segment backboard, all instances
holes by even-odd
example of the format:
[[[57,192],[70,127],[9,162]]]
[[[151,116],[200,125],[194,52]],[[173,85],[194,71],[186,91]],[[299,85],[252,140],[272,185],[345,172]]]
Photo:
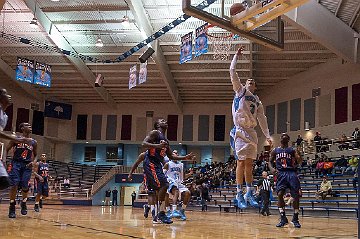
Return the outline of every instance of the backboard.
[[[282,50],[284,47],[284,24],[279,15],[274,18],[266,22],[262,21],[261,25],[263,25],[270,21],[271,21],[271,29],[272,33],[268,35],[268,32],[263,32],[258,29],[259,25],[250,29],[242,27],[238,27],[239,23],[237,25],[233,24],[233,21],[230,16],[230,8],[234,3],[239,2],[245,2],[241,0],[183,0],[183,5],[182,5],[184,13],[209,23],[210,24],[217,26],[242,37],[244,37],[251,41],[268,47],[275,50]],[[245,0],[246,4],[251,4],[254,2],[251,0]],[[273,1],[271,0],[264,0],[267,1]]]

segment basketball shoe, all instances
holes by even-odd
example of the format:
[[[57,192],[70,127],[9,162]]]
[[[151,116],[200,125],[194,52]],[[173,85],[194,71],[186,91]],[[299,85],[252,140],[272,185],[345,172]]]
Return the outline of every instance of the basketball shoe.
[[[242,193],[243,192],[238,192],[236,198],[234,200],[234,204],[236,204],[238,208],[243,209],[245,209],[247,206],[246,202]]]

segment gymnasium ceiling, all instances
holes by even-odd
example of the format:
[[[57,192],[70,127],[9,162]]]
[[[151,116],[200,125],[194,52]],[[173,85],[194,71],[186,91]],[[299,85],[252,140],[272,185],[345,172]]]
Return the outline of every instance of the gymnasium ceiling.
[[[14,80],[7,76],[15,69],[17,55],[52,65],[53,82],[51,88],[36,87],[20,83],[21,86],[36,97],[58,100],[70,103],[91,103],[106,102],[111,105],[135,102],[174,102],[181,108],[182,103],[211,103],[230,102],[233,94],[228,72],[230,61],[214,61],[211,44],[209,53],[179,66],[180,37],[203,24],[199,19],[191,18],[160,38],[155,44],[159,47],[148,64],[148,82],[131,90],[128,89],[128,77],[130,65],[139,64],[138,57],[142,54],[142,50],[120,63],[105,64],[84,62],[78,59],[73,60],[64,55],[6,39],[0,37],[0,65],[1,71],[0,79]],[[146,38],[146,32],[154,32],[183,14],[180,0],[69,0],[52,1],[48,0],[37,0],[36,15],[42,25],[52,24],[52,35],[47,34],[46,27],[41,26],[37,29],[30,28],[29,24],[34,16],[35,0],[7,0],[1,13],[1,31],[54,46],[67,46],[62,48],[101,59],[114,59]],[[235,53],[236,45],[241,44],[245,46],[245,53],[238,66],[240,77],[245,79],[251,76],[257,79],[260,91],[309,68],[337,57],[337,55],[290,24],[285,23],[285,49],[281,51],[274,51],[246,40],[235,40],[231,54]],[[360,32],[360,20],[359,16],[360,0],[318,0],[319,3],[357,32]],[[103,88],[94,88],[94,75],[99,73],[104,76]],[[274,28],[271,23],[260,29],[265,32],[271,32]],[[101,48],[94,46],[99,36],[105,45]],[[211,4],[209,11],[219,10],[219,4]],[[125,15],[129,18],[129,24],[125,24],[121,21]],[[235,0],[226,0],[228,8]],[[140,16],[142,20],[136,19],[135,15]],[[58,31],[59,35],[54,36],[54,31]],[[41,16],[45,16],[46,22]]]

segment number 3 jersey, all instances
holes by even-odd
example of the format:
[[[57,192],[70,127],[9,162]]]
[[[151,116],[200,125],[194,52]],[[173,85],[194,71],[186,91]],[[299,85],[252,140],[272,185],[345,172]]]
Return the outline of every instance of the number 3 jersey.
[[[38,174],[42,177],[44,178],[42,179],[47,179],[49,170],[49,166],[48,163],[39,162],[38,169],[37,175]]]
[[[257,124],[257,114],[258,108],[261,103],[258,97],[259,96],[254,95],[243,86],[241,91],[236,93],[232,105],[232,109],[233,121],[234,125],[238,128],[240,127],[247,128],[254,128]]]
[[[169,182],[175,182],[179,184],[181,184],[183,181],[183,163],[179,162],[168,161],[168,170],[166,171],[166,175],[167,177]]]
[[[274,149],[275,154],[276,168],[277,170],[282,171],[296,171],[296,164],[295,155],[295,151],[293,148],[289,147],[285,148],[278,147]]]
[[[34,139],[30,145],[25,143],[16,143],[14,147],[14,149],[13,160],[18,161],[24,162],[28,162],[32,161],[33,145],[35,144],[35,140]]]

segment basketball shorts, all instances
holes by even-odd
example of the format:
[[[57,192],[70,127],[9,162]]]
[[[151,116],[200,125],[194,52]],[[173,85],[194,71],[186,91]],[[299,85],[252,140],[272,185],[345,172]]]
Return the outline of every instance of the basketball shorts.
[[[187,187],[181,183],[174,181],[169,181],[168,193],[171,194],[172,189],[175,187],[179,190],[180,194],[183,192],[189,191]]]
[[[276,185],[276,189],[277,193],[282,190],[290,189],[290,193],[292,198],[297,198],[301,197],[301,190],[300,181],[296,172],[294,171],[279,171],[277,178]]]
[[[44,182],[39,182],[41,181],[37,180],[37,193],[45,197],[48,197],[49,195],[49,188],[48,183],[45,179]]]
[[[169,185],[166,177],[162,169],[163,168],[158,169],[154,167],[151,166],[151,164],[149,168],[147,165],[144,165],[144,179],[146,188],[148,192],[149,193],[153,193],[163,187],[168,187],[168,185]]]
[[[28,184],[32,174],[32,169],[31,167],[27,167],[28,162],[16,161],[14,160],[10,163],[12,164],[10,174],[9,172],[10,184],[12,186],[20,186],[24,191],[28,190]]]
[[[5,167],[4,166],[0,158],[0,190],[6,189],[6,188],[10,186],[10,183],[8,174]]]
[[[257,155],[257,147],[258,141],[257,134],[254,128],[250,128],[234,127],[230,132],[230,145],[234,152],[235,156],[238,160],[244,160],[248,158],[255,159],[256,159]]]

